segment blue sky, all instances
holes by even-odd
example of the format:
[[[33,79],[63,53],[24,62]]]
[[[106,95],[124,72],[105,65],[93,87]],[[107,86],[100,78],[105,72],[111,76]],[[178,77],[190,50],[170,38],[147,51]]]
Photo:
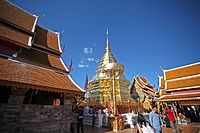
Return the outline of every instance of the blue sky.
[[[155,73],[162,75],[161,65],[164,69],[168,69],[200,61],[200,0],[81,0],[41,0],[22,0],[10,0],[11,2],[33,14],[40,16],[44,16],[39,19],[38,24],[54,31],[60,32],[65,31],[61,37],[61,44],[65,46],[65,53],[61,56],[68,67],[72,58],[73,62],[73,71],[71,72],[71,76],[78,85],[83,88],[85,79],[87,73],[90,81],[92,79],[98,63],[104,52],[106,40],[106,30],[109,29],[109,39],[112,52],[117,61],[125,66],[125,74],[128,80],[132,81],[133,77],[137,75],[141,75],[147,78],[151,84],[157,87],[158,79]]]

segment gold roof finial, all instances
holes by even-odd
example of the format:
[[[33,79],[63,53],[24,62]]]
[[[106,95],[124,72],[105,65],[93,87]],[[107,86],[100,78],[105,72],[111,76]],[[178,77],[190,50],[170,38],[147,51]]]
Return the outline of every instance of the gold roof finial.
[[[106,37],[106,45],[108,45],[109,44],[108,39],[108,30],[107,28]]]
[[[108,35],[109,33],[107,28],[106,37],[106,51],[110,50],[109,44]]]

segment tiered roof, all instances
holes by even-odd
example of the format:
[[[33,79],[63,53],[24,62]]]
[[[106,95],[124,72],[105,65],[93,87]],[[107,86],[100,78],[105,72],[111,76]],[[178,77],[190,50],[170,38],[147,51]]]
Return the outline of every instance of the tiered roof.
[[[161,89],[160,93],[161,95],[162,96],[158,99],[161,101],[176,100],[181,100],[186,99],[184,100],[195,99],[200,99],[200,62],[196,63],[179,67],[167,70],[163,70],[164,75],[163,77],[159,77],[159,85]]]
[[[175,68],[166,70],[164,70],[164,76],[165,80],[177,79],[179,78],[191,76],[195,75],[200,74],[200,62],[196,63],[188,65],[187,65],[180,67]]]
[[[0,0],[0,23],[1,21],[0,30],[0,39],[7,40],[14,42],[14,43],[24,47],[29,47],[31,46],[32,36],[34,32],[36,24],[38,17],[27,12],[18,7],[7,1],[2,0],[1,2]]]
[[[132,87],[136,85],[135,84],[136,82],[139,86],[141,90],[142,89],[143,92],[150,95],[157,96],[157,92],[153,87],[148,81],[148,80],[141,76],[136,76],[133,81],[132,85],[130,88],[134,88],[136,87]]]
[[[61,52],[59,33],[51,31],[36,24],[38,17],[29,13],[7,1],[0,1],[0,40],[1,44],[0,48],[0,54],[6,55],[5,56],[10,59],[0,58],[0,84],[11,85],[16,85],[22,88],[33,88],[52,91],[79,93],[83,94],[82,89],[73,81],[69,75],[69,71],[63,62],[61,57],[62,51]],[[15,56],[12,55],[15,54]]]
[[[200,62],[196,63],[180,67],[179,67],[172,69],[167,70],[163,70],[164,77],[160,76],[159,79],[159,87],[162,88],[166,89],[166,91],[170,91],[186,89],[191,89],[200,87]]]
[[[196,75],[198,76],[184,78],[182,79],[170,81],[167,82],[166,87],[167,89],[171,90],[175,89],[173,90],[186,89],[191,89],[200,87],[200,75]]]
[[[38,47],[42,49],[46,49],[47,51],[54,52],[58,54],[61,54],[62,52],[60,46],[57,44],[61,43],[59,41],[59,33],[51,31],[42,27],[38,25],[36,27],[35,33],[36,32],[33,42],[33,45],[36,47]]]
[[[68,72],[68,70],[65,66],[60,56],[54,55],[49,53],[41,52],[37,49],[33,48],[29,49],[22,49],[20,53],[18,53],[18,55],[15,59],[20,61],[28,63],[33,64],[44,67],[51,69],[59,70],[64,72]]]

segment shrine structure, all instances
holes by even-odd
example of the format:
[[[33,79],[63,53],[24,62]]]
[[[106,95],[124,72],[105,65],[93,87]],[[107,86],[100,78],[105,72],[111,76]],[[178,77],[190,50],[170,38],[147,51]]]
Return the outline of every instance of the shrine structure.
[[[159,80],[160,94],[159,101],[162,102],[173,102],[171,101],[177,102],[181,105],[200,105],[200,63],[198,62],[196,63],[187,65],[170,69],[166,70],[163,70],[163,76],[159,76]]]
[[[149,83],[147,79],[142,76],[137,75],[133,80],[130,89],[131,87],[131,92],[132,92],[131,94],[134,99],[138,102],[138,107],[143,110],[143,109],[148,110],[149,110],[153,107],[151,106],[157,103],[156,102],[158,97],[158,91],[154,89],[154,87]]]
[[[0,132],[5,132],[14,133],[18,132],[22,133],[33,132],[43,133],[50,132],[70,132],[70,124],[73,120],[72,105],[76,97],[80,97],[84,95],[84,91],[74,82],[69,74],[69,71],[63,62],[61,57],[62,53],[60,42],[60,36],[58,32],[55,32],[38,25],[37,21],[39,17],[31,14],[26,11],[7,1],[1,0],[0,5],[0,77]]]
[[[130,95],[130,91],[129,87],[130,83],[126,78],[124,74],[124,66],[118,63],[114,57],[112,53],[109,45],[108,36],[108,32],[107,30],[106,46],[104,54],[99,63],[95,73],[93,79],[89,81],[88,94],[85,105],[94,106],[106,107],[110,108],[108,109],[113,112],[113,104],[116,104],[118,112],[119,113],[123,113],[137,110],[137,104],[134,100]],[[113,80],[111,75],[105,71],[105,66],[112,63],[120,66],[120,72],[116,70],[117,75],[115,75]],[[114,103],[113,100],[116,99]]]
[[[187,122],[199,122],[200,102],[200,63],[199,62],[195,63],[166,70],[163,70],[163,76],[159,76],[160,97],[158,99],[159,103],[161,106],[160,111],[165,110],[167,105],[172,105],[173,109],[174,109],[176,118],[179,119],[181,118],[181,114],[182,114],[187,118]]]

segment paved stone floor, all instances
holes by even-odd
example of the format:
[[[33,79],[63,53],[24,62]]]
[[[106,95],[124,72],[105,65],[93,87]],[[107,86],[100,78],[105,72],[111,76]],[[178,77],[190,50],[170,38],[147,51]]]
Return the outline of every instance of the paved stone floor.
[[[113,129],[105,128],[93,128],[89,126],[84,126],[84,133],[134,133],[135,131],[135,130],[130,128],[121,130],[122,131],[115,132],[111,130]],[[184,125],[178,125],[177,127],[180,129],[181,133],[200,133],[200,123],[190,123],[192,124]],[[172,133],[172,129],[170,128],[163,128],[163,133]]]

